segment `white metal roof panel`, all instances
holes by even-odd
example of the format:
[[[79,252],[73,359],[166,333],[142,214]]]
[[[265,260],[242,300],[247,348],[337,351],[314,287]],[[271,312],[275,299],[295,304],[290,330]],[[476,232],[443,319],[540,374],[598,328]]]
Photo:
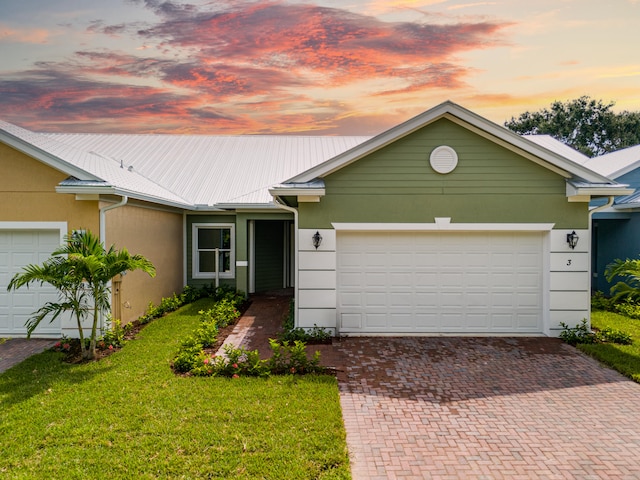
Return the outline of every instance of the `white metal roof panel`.
[[[272,201],[268,188],[335,156],[370,138],[359,136],[337,137],[299,136],[249,136],[164,135],[72,134],[44,134],[51,138],[82,151],[89,151],[112,160],[118,166],[121,161],[126,172],[128,167],[186,199],[192,204],[209,205],[232,203],[268,203]]]
[[[124,168],[117,161],[90,151],[86,151],[45,134],[35,133],[5,122],[0,122],[0,132],[8,135],[10,139],[17,141],[18,148],[24,146],[25,152],[47,162],[50,166],[81,180],[91,180],[103,182],[105,186],[111,186],[124,193],[136,195],[141,198],[172,204],[187,206],[187,202],[181,197],[135,171]]]
[[[590,157],[578,151],[549,135],[523,135],[523,137],[547,149],[573,161],[580,164],[585,164],[590,158]]]
[[[584,165],[597,172],[610,178],[615,179],[639,167],[640,167],[640,145],[630,147],[589,159]]]

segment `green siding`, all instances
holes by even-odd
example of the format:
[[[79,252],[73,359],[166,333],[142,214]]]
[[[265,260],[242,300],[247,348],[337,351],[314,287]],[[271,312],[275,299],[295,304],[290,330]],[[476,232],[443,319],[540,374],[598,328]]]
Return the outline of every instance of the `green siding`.
[[[284,222],[280,221],[255,221],[255,288],[256,292],[261,292],[272,290],[282,289],[284,278],[283,270],[284,260]]]
[[[324,178],[326,194],[319,203],[300,203],[300,228],[331,228],[331,222],[380,222],[433,223],[435,217],[451,217],[454,223],[555,223],[557,228],[586,228],[588,205],[584,203],[568,203],[566,196],[566,185],[563,177],[447,119],[440,119],[416,132]],[[439,145],[447,145],[455,149],[459,157],[457,169],[445,175],[436,173],[429,165],[429,154]]]

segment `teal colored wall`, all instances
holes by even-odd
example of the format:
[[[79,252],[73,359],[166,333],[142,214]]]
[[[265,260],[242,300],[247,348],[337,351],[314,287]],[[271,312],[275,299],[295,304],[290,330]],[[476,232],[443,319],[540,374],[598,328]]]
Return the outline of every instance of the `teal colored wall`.
[[[324,178],[326,194],[319,203],[300,203],[300,228],[331,228],[331,222],[380,222],[433,223],[435,217],[451,217],[453,223],[555,223],[555,228],[588,228],[588,205],[584,203],[571,203],[567,202],[565,178],[447,119],[441,119]],[[442,145],[447,145],[455,149],[460,159],[454,172],[444,175],[434,172],[428,163],[431,150]]]
[[[607,266],[617,259],[635,259],[640,258],[640,212],[633,212],[621,211],[616,213],[595,213],[593,217],[592,246],[592,268],[593,272],[592,289],[597,290],[609,296],[611,286],[621,279],[616,279],[612,282],[607,281],[604,274]],[[614,179],[619,183],[626,184],[633,188],[640,189],[640,168]],[[591,207],[604,205],[608,199],[604,198],[591,201]]]

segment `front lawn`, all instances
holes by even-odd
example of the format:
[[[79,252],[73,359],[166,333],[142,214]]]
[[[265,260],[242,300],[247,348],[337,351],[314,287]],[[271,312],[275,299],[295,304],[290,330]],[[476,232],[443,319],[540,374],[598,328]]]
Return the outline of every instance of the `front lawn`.
[[[342,422],[336,378],[329,376],[276,376],[269,378],[200,378],[175,376],[168,365],[176,353],[181,339],[192,332],[199,322],[197,311],[208,308],[212,300],[204,299],[154,321],[120,351],[95,363],[74,365],[61,362],[61,353],[49,352],[34,356],[0,376],[0,478],[36,478],[199,479],[203,478],[272,479],[350,478],[344,428]]]
[[[579,349],[611,367],[635,381],[640,383],[640,320],[632,319],[616,313],[605,311],[597,311],[593,310],[591,316],[591,323],[593,328],[600,330],[607,328],[620,330],[631,335],[633,343],[630,345],[622,345],[610,343],[582,344],[577,345]]]

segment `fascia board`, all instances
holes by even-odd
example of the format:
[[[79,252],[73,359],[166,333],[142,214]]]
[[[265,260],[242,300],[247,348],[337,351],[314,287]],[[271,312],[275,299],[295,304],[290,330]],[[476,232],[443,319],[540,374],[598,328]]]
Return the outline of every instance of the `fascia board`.
[[[100,181],[102,179],[91,174],[85,170],[80,168],[53,155],[5,131],[0,131],[0,141],[17,150],[45,164],[50,167],[68,175],[73,176],[81,180],[95,180]]]
[[[219,203],[212,206],[205,207],[201,206],[197,210],[211,209],[212,211],[219,210],[234,210],[238,211],[243,210],[278,210],[278,207],[271,203],[258,204],[254,203]]]
[[[285,188],[274,187],[269,189],[269,193],[273,196],[317,196],[321,197],[325,196],[325,188]]]
[[[633,194],[636,190],[632,188],[628,188],[628,186],[623,184],[614,184],[610,186],[595,186],[591,187],[587,186],[581,186],[577,187],[568,182],[566,184],[566,197],[583,196],[625,196]]]
[[[194,206],[186,203],[175,202],[152,196],[142,194],[139,192],[114,187],[110,185],[100,186],[76,186],[68,185],[60,186],[55,187],[56,193],[71,194],[89,194],[126,196],[132,199],[165,206],[186,210],[194,209]]]

